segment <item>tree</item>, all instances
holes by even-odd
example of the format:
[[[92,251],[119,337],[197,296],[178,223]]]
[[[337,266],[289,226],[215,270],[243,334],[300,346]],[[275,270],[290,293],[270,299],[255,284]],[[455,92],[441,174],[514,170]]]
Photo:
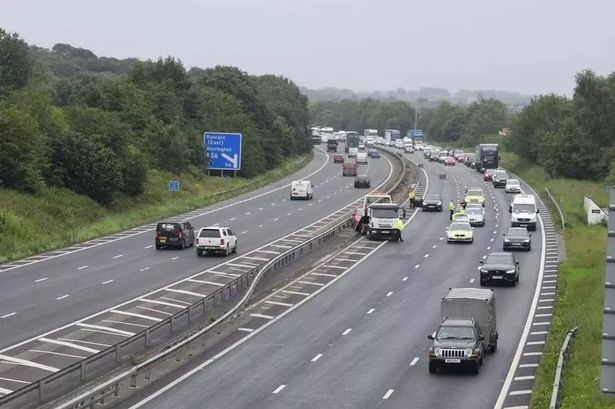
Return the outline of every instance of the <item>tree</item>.
[[[30,56],[27,44],[21,39],[17,33],[10,34],[0,28],[0,97],[5,96],[11,91],[25,87],[32,77],[33,67],[33,63]]]
[[[86,136],[76,132],[70,132],[53,141],[54,150],[52,160],[57,170],[57,174],[62,180],[65,186],[79,193],[84,194],[102,204],[109,204],[113,200],[114,194],[123,184],[121,169],[121,163],[114,152],[94,137]]]
[[[9,106],[4,103],[0,103],[0,186],[31,192],[35,191],[41,181],[41,167],[45,162],[42,152],[42,139],[35,121],[31,116],[15,107]]]
[[[547,134],[559,134],[565,120],[569,118],[573,115],[573,107],[571,101],[564,97],[551,94],[533,99],[528,106],[523,109],[513,120],[512,129],[512,134],[509,141],[509,146],[514,152],[523,157],[532,161],[536,161],[540,157],[548,156],[543,152],[544,146],[542,138]]]

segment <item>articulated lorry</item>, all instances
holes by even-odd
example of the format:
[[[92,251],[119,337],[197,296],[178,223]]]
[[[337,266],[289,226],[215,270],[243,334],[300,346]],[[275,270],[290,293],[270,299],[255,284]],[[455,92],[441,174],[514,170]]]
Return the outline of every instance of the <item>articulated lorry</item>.
[[[492,352],[497,351],[498,334],[496,326],[496,315],[495,298],[493,290],[473,288],[451,288],[441,302],[441,321],[437,331],[432,334],[428,335],[428,339],[433,340],[433,345],[428,349],[429,363],[429,373],[435,373],[444,367],[455,368],[469,368],[473,374],[478,374],[487,351]]]
[[[366,235],[369,239],[383,238],[397,240],[400,232],[393,228],[394,222],[401,217],[405,217],[405,209],[397,204],[392,202],[390,195],[382,194],[369,194],[364,197],[363,207],[354,211],[353,219],[354,229],[362,235]]]

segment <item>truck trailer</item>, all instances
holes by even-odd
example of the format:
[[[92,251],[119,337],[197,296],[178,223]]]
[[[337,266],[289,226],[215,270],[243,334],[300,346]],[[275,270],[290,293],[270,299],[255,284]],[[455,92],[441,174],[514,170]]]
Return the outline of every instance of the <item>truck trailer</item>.
[[[487,351],[493,353],[497,350],[498,334],[496,326],[496,315],[495,296],[492,290],[473,288],[451,288],[448,293],[441,301],[441,321],[437,330],[427,338],[434,342],[428,351],[429,361],[429,373],[435,373],[446,367],[470,369],[471,373],[478,374]]]

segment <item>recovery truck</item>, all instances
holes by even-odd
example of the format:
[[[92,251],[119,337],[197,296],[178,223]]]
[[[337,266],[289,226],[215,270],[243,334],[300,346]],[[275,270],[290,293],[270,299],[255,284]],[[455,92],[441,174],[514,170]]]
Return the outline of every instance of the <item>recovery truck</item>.
[[[393,223],[400,217],[405,218],[405,209],[392,201],[390,195],[377,193],[375,194],[369,194],[364,197],[363,207],[355,210],[353,217],[353,228],[362,235],[367,235],[369,239],[382,238],[397,240],[399,237],[399,232],[393,228]]]
[[[433,340],[433,345],[428,349],[429,361],[429,373],[435,373],[443,367],[460,367],[469,368],[473,374],[478,374],[486,352],[493,352],[497,351],[498,333],[496,327],[496,316],[495,297],[493,291],[488,289],[466,288],[451,288],[441,302],[441,320],[439,328],[432,334],[428,335],[428,339]]]

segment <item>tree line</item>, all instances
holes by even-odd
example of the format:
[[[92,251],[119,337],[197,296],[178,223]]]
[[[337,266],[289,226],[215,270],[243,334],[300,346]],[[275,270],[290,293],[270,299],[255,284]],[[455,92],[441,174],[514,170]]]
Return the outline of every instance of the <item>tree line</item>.
[[[471,147],[482,142],[499,142],[507,149],[532,162],[542,165],[549,176],[599,180],[606,178],[609,183],[615,183],[615,73],[605,76],[597,75],[589,69],[577,74],[574,92],[571,98],[552,94],[535,97],[519,112],[513,111],[499,100],[491,99],[480,99],[468,105],[457,105],[444,101],[434,108],[419,109],[419,127],[425,131],[428,141]],[[401,129],[402,134],[413,127],[414,106],[404,103],[369,99],[358,101],[348,100],[311,103],[310,110],[314,123],[332,126],[338,129],[351,129],[360,131],[366,128],[377,128],[382,133],[385,128]],[[513,134],[499,137],[498,132],[504,128],[511,128]]]
[[[175,173],[187,172],[202,173],[206,169],[202,137],[203,131],[234,131],[243,133],[242,176],[251,177],[278,166],[284,158],[310,151],[309,116],[307,100],[292,81],[275,75],[252,76],[235,67],[221,66],[205,69],[194,68],[187,70],[180,61],[172,57],[151,61],[100,59],[90,51],[59,43],[51,51],[29,45],[16,34],[0,30],[0,186],[34,193],[43,185],[66,187],[108,205],[119,194],[137,195],[143,192],[147,171],[159,169]]]
[[[510,120],[510,114],[507,108],[501,101],[493,99],[483,99],[466,106],[458,105],[444,101],[434,108],[421,108],[419,103],[419,111],[417,128],[426,131],[430,140],[440,142],[452,142],[467,146],[472,145],[491,135],[497,135],[500,130],[508,125]],[[383,133],[385,129],[398,129],[404,135],[415,126],[415,107],[404,101],[388,101],[368,98],[358,101],[350,100],[317,102],[310,104],[310,111],[314,123],[331,126],[336,129],[353,130],[361,131],[367,128],[374,128]]]

